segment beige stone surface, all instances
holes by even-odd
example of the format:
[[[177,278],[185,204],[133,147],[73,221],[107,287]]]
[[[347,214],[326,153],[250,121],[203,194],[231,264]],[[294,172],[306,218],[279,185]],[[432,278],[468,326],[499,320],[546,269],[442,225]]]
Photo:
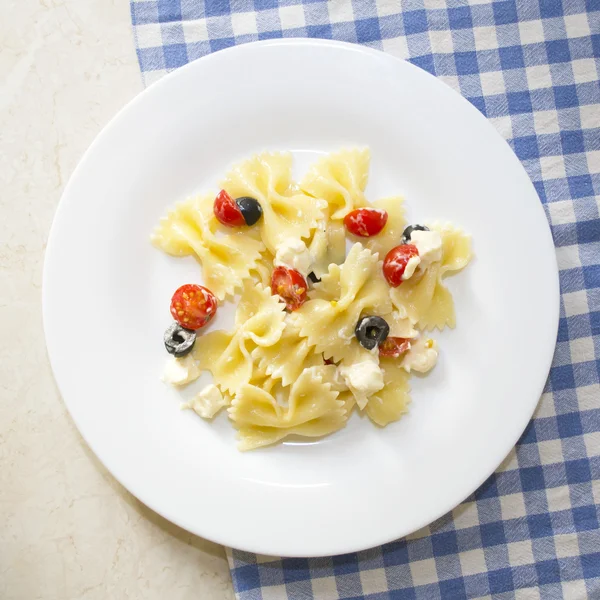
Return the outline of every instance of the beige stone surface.
[[[41,320],[41,285],[44,250],[52,218],[63,188],[77,161],[104,124],[142,88],[131,35],[128,0],[1,0],[0,5],[0,596],[1,600],[67,599],[192,599],[234,598],[224,549],[175,527],[139,503],[108,474],[84,443],[70,419],[55,386],[46,355]]]

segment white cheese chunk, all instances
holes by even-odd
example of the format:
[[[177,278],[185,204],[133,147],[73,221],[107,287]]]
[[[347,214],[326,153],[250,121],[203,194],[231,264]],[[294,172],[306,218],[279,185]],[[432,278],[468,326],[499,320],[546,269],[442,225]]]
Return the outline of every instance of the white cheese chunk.
[[[408,280],[414,273],[417,268],[421,262],[420,256],[412,256],[408,261],[405,268],[404,272],[402,276],[402,280]]]
[[[434,367],[437,362],[438,355],[437,344],[434,340],[428,339],[420,338],[411,342],[411,346],[404,358],[402,362],[402,367],[408,372],[414,371],[422,373],[426,373]]]
[[[290,238],[286,238],[277,249],[274,261],[275,266],[285,266],[296,270],[306,277],[310,271],[313,261],[313,259],[305,243],[300,239]]]
[[[442,257],[442,241],[440,233],[437,231],[428,231],[414,230],[411,234],[410,243],[416,246],[419,253],[420,263],[421,269],[424,269],[433,262],[440,261]]]
[[[384,387],[383,372],[379,367],[377,358],[370,358],[347,367],[340,367],[340,373],[349,389],[353,394],[360,409],[364,409],[370,396]]]
[[[225,407],[228,403],[217,386],[213,384],[209,384],[204,388],[188,403],[182,405],[182,408],[187,409],[192,409],[200,416],[207,419],[213,418],[221,408]]]
[[[168,360],[163,371],[162,380],[166,383],[178,386],[186,384],[195,379],[199,376],[200,372],[192,355],[189,354],[184,357],[180,358],[173,357]]]

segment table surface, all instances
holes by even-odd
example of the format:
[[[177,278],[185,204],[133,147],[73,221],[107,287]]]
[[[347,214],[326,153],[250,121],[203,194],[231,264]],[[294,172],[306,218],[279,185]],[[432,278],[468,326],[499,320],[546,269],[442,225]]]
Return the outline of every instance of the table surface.
[[[139,598],[151,599],[234,598],[224,548],[179,529],[145,507],[112,478],[87,447],[69,417],[55,385],[46,354],[41,317],[41,289],[43,258],[50,225],[64,185],[87,147],[101,129],[125,103],[143,89],[133,44],[128,0],[5,0],[0,7],[0,204],[0,378],[0,597],[4,600]]]

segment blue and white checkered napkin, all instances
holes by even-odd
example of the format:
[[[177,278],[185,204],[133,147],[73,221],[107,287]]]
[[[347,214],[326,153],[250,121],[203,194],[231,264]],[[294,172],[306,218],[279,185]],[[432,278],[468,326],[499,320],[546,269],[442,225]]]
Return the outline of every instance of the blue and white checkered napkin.
[[[283,37],[319,37],[365,44],[407,59],[445,81],[482,111],[510,143],[534,183],[552,227],[559,267],[562,296],[558,341],[552,370],[535,417],[498,472],[454,511],[405,539],[361,553],[318,559],[284,559],[257,556],[233,550],[229,554],[234,587],[240,600],[317,598],[324,599],[351,598],[421,600],[499,599],[600,599],[600,383],[600,0],[214,0],[132,0],[131,7],[138,57],[146,85],[167,72],[208,53],[247,41]]]

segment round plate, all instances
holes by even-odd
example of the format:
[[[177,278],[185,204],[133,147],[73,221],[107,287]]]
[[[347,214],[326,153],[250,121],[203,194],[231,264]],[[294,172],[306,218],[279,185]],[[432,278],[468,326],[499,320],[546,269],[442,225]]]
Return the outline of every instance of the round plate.
[[[243,45],[205,57],[170,74],[138,96],[101,133],[81,161],[64,192],[49,239],[44,274],[44,324],[51,363],[63,397],[85,440],[114,476],[145,504],[185,529],[219,543],[258,553],[288,556],[332,555],[367,548],[407,535],[449,511],[473,491],[492,473],[521,435],[538,401],[549,369],[557,330],[559,289],[553,243],[539,199],[519,161],[485,118],[464,99],[423,70],[380,52],[353,45],[317,40],[284,40]],[[294,151],[300,170],[320,153],[355,145],[371,147],[372,165],[367,195],[371,199],[403,192],[410,219],[452,221],[473,235],[476,258],[464,272],[448,280],[456,302],[457,328],[436,334],[441,350],[439,365],[425,378],[412,378],[413,401],[406,417],[382,430],[355,414],[344,431],[309,444],[296,441],[249,453],[237,452],[234,430],[223,413],[212,424],[179,407],[180,395],[159,380],[166,357],[161,336],[170,322],[169,300],[178,285],[200,279],[195,261],[168,257],[150,246],[149,234],[169,205],[196,191],[213,189],[230,164],[265,149]],[[230,310],[222,310],[213,327],[221,327],[228,321]]]

